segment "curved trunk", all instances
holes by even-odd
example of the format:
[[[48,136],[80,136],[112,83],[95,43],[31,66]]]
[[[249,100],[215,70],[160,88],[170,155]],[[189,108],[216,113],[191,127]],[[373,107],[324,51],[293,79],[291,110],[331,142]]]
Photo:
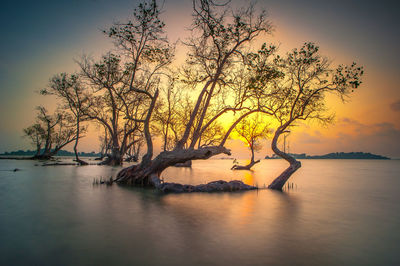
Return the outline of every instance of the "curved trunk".
[[[159,94],[159,90],[157,89],[153,97],[145,120],[144,127],[144,134],[147,146],[147,152],[142,158],[142,165],[150,165],[152,161],[151,161],[153,157],[153,146],[152,137],[150,131],[150,120],[155,107],[155,104],[157,100]]]
[[[260,162],[260,160],[254,161],[254,149],[252,145],[251,147],[251,151],[252,155],[251,158],[250,163],[244,166],[236,165],[232,166],[231,170],[249,170],[256,164]]]
[[[260,162],[260,160],[254,161],[254,158],[249,164],[245,166],[235,165],[230,169],[233,170],[249,170],[256,164]]]
[[[275,154],[284,159],[290,163],[289,167],[276,178],[268,187],[269,189],[282,190],[282,189],[284,185],[293,173],[297,171],[301,166],[301,162],[298,161],[293,157],[286,153],[281,151],[277,146],[277,142],[279,137],[282,133],[284,133],[285,128],[280,127],[276,130],[271,146]]]
[[[165,151],[161,153],[154,159],[149,162],[143,162],[140,164],[131,166],[120,171],[114,181],[120,184],[147,186],[154,187],[160,189],[163,187],[160,178],[161,173],[168,167],[191,160],[203,159],[207,159],[218,154],[224,153],[225,154],[230,155],[230,151],[224,147],[218,146],[212,146],[198,149],[182,149],[170,151]]]
[[[179,163],[173,166],[176,167],[189,167],[189,169],[192,165],[192,161],[190,160],[187,161],[183,163]]]

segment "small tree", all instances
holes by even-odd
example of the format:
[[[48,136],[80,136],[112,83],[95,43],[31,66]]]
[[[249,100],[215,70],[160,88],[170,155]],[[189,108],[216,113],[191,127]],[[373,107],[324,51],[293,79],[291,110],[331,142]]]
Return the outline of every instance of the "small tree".
[[[268,128],[269,125],[262,121],[260,115],[255,116],[243,119],[235,128],[235,133],[239,136],[240,140],[244,142],[251,152],[251,158],[249,164],[245,165],[246,166],[235,165],[230,169],[235,170],[249,170],[256,164],[260,162],[260,160],[255,161],[254,156],[255,158],[255,151],[258,151],[262,149],[261,141],[267,137],[270,132]]]
[[[129,118],[134,117],[141,118],[142,113],[140,109],[142,105],[140,103],[146,100],[129,92],[128,84],[130,64],[122,64],[120,56],[109,53],[96,62],[84,57],[80,63],[82,79],[86,82],[90,94],[88,107],[83,110],[83,114],[90,119],[102,125],[108,132],[107,137],[111,144],[111,153],[107,155],[107,159],[101,164],[116,165],[121,165],[126,152],[134,142],[129,142],[131,135],[140,129],[140,123],[133,123]]]
[[[95,107],[88,111],[88,116],[107,127],[112,144],[112,152],[105,164],[120,165],[125,154],[139,139],[132,140],[131,135],[138,131],[143,132],[147,146],[147,152],[142,161],[148,162],[148,158],[152,158],[153,146],[150,131],[150,121],[158,98],[163,69],[172,61],[173,49],[169,46],[163,30],[164,24],[159,18],[160,11],[156,1],[146,1],[139,4],[133,13],[133,19],[123,23],[116,23],[103,32],[111,38],[122,53],[118,56],[110,53],[99,62],[93,62],[84,59],[80,64],[83,75],[96,95],[92,98]]]
[[[57,154],[58,151],[68,144],[72,142],[76,139],[76,130],[74,124],[74,120],[70,114],[66,113],[55,112],[53,115],[49,114],[47,110],[44,107],[40,106],[36,108],[38,109],[37,121],[34,125],[24,130],[25,134],[30,137],[33,138],[38,150],[40,151],[39,147],[44,143],[43,150],[41,154],[38,153],[32,158],[37,159],[48,159]]]
[[[88,163],[84,161],[79,158],[77,149],[78,143],[82,133],[86,132],[86,127],[82,126],[81,123],[89,118],[85,114],[86,110],[90,107],[89,102],[89,96],[86,92],[85,88],[82,84],[80,80],[78,75],[69,75],[65,73],[60,73],[62,74],[55,75],[50,81],[48,88],[43,89],[41,92],[42,95],[54,95],[61,100],[63,104],[62,108],[69,111],[72,115],[75,121],[76,129],[75,143],[74,146],[75,160],[81,165],[87,165]]]
[[[40,123],[36,123],[34,124],[24,129],[23,128],[24,136],[30,138],[32,144],[36,147],[36,151],[35,156],[39,156],[41,149],[45,139],[45,130]]]

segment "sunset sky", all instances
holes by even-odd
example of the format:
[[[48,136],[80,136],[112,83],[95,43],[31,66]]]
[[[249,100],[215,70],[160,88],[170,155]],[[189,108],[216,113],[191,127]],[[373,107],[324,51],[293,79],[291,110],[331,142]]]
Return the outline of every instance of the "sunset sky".
[[[301,125],[295,129],[289,138],[290,152],[314,154],[342,151],[346,152],[353,151],[371,152],[400,159],[400,22],[398,16],[400,2],[395,1],[343,0],[336,1],[260,0],[257,5],[266,9],[272,22],[276,28],[274,35],[264,41],[279,44],[281,52],[301,45],[307,41],[313,41],[321,47],[321,53],[332,59],[334,65],[342,63],[349,64],[355,61],[365,67],[364,82],[348,103],[343,104],[338,99],[330,98],[329,105],[336,114],[336,122],[325,129],[314,123]],[[125,21],[138,2],[125,0],[108,1],[96,0],[39,1],[3,1],[0,13],[1,31],[0,56],[0,152],[32,148],[27,139],[22,138],[22,129],[30,125],[35,119],[35,106],[40,104],[54,108],[56,104],[51,98],[45,98],[37,93],[39,89],[44,88],[52,75],[61,72],[72,72],[77,70],[73,60],[83,54],[98,56],[112,48],[112,43],[100,31],[116,21]],[[171,41],[186,37],[185,27],[189,26],[191,21],[191,1],[165,0],[163,18],[167,26],[166,31]],[[93,139],[84,139],[80,147],[82,151],[99,151],[97,136]],[[239,157],[247,152],[243,145],[237,141],[229,143]],[[267,145],[259,156],[272,153]]]

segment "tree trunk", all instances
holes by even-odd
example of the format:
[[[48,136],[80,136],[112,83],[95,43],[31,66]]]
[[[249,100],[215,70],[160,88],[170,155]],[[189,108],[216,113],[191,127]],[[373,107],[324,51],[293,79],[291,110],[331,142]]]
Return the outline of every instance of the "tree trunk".
[[[77,121],[77,125],[76,138],[74,146],[75,160],[79,165],[88,165],[88,163],[84,161],[79,158],[77,148],[79,140],[80,128],[80,123],[78,118]]]
[[[248,164],[245,166],[236,165],[232,166],[231,170],[249,170],[256,164],[260,162],[260,160],[254,161],[254,159],[252,159],[249,164]]]
[[[106,165],[115,166],[122,165],[123,161],[123,155],[125,154],[120,151],[122,150],[119,145],[119,141],[117,133],[116,132],[118,131],[110,132],[111,135],[112,133],[111,139],[112,143],[111,154],[108,154],[106,153],[107,158],[103,161],[98,164],[101,165]]]
[[[33,156],[35,157],[39,155],[40,153],[41,147],[42,146],[38,144],[37,146],[37,150],[35,155]]]
[[[51,143],[50,144],[46,144],[45,148],[42,153],[43,154],[39,154],[33,157],[33,159],[43,160],[47,160],[51,159],[51,158],[53,155],[51,151],[52,146]]]
[[[101,165],[106,165],[115,166],[122,165],[123,161],[123,157],[121,154],[119,149],[115,149],[113,148],[111,154],[107,154],[107,158],[103,161],[98,164]]]
[[[203,159],[207,159],[218,154],[224,153],[225,154],[230,155],[230,151],[224,147],[218,146],[213,146],[197,149],[179,149],[171,151],[165,151],[161,153],[154,159],[149,162],[146,162],[126,168],[120,171],[114,181],[120,184],[136,185],[141,186],[148,186],[162,189],[163,185],[160,179],[161,173],[168,167],[191,160]]]
[[[134,156],[136,159],[137,162],[139,160],[140,152],[141,144],[142,143],[138,142],[138,146],[137,147],[134,151]]]
[[[38,154],[32,157],[32,159],[37,160],[47,160],[51,159],[52,156],[48,153],[44,152],[42,154]]]
[[[249,170],[256,164],[260,162],[260,160],[254,161],[254,150],[253,145],[249,146],[251,147],[251,159],[249,164],[245,166],[236,165],[232,166],[231,170]]]
[[[294,163],[290,164],[290,166],[275,179],[268,187],[269,189],[282,190],[282,189],[284,185],[293,173],[297,171],[301,166],[301,162],[297,161]]]
[[[183,163],[178,163],[173,166],[177,167],[189,167],[189,169],[192,165],[192,161],[190,160],[187,161]]]
[[[296,172],[301,166],[301,162],[298,161],[293,157],[286,153],[281,151],[277,146],[277,142],[279,137],[282,133],[284,133],[285,128],[280,127],[276,130],[271,146],[275,154],[289,162],[289,167],[276,178],[268,187],[269,189],[282,190],[282,189],[284,185],[294,172]]]

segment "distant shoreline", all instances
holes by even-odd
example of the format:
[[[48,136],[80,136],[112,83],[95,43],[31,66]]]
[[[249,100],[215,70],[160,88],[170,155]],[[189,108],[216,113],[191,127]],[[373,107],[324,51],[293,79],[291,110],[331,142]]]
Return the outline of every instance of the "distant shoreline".
[[[19,158],[17,157],[23,156],[28,157],[25,159],[27,159],[34,156],[36,153],[36,151],[29,150],[23,151],[25,150],[20,150],[16,151],[6,152],[2,154],[0,154],[0,157],[8,156],[9,157],[14,157]],[[99,153],[95,153],[94,151],[89,153],[83,152],[78,152],[78,155],[81,157],[99,157],[102,155]],[[69,156],[75,156],[75,153],[64,150],[60,150],[57,154],[56,157]]]
[[[322,155],[308,155],[304,153],[300,154],[288,153],[293,157],[297,159],[364,159],[387,160],[391,160],[392,158],[387,157],[370,153],[358,152],[347,152],[349,153],[341,152],[337,152],[335,153],[330,153]],[[26,160],[31,159],[37,152],[29,150],[24,151],[20,150],[18,151],[6,152],[0,155],[0,159],[5,159]],[[90,153],[80,152],[77,154],[81,157],[92,158],[100,157],[102,154],[93,152]],[[69,151],[61,150],[55,157],[74,157],[75,155],[74,153]],[[263,159],[282,159],[275,155],[269,157],[268,155]],[[218,159],[227,160],[234,160],[235,158],[228,157],[218,158]]]
[[[383,156],[370,153],[358,152],[347,152],[349,153],[341,152],[338,152],[334,153],[330,153],[322,155],[308,155],[304,153],[302,154],[295,154],[289,153],[290,155],[296,159],[365,159],[386,160],[391,160],[391,158]],[[265,159],[282,159],[274,154],[273,156],[269,157],[270,156],[266,156]]]

